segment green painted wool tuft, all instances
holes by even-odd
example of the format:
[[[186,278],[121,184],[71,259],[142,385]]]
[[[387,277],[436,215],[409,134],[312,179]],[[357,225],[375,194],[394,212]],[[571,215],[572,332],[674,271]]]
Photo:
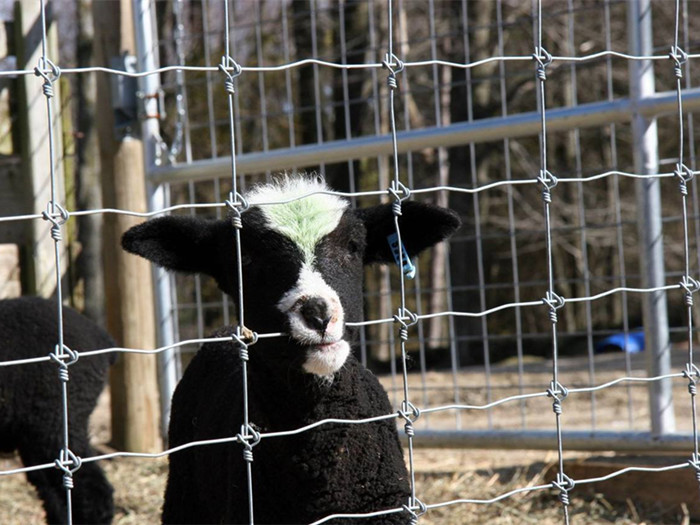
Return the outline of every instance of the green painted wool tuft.
[[[320,178],[286,176],[274,182],[254,187],[247,199],[252,205],[259,205],[271,227],[297,244],[304,255],[307,264],[313,264],[315,247],[320,240],[335,229],[348,205],[346,201],[336,196],[317,192],[329,192],[330,190]],[[284,201],[278,204],[271,203]]]

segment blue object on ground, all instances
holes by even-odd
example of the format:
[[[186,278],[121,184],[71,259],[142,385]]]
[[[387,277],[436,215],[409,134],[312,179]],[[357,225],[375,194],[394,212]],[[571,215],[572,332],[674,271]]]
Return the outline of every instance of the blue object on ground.
[[[644,332],[639,330],[626,333],[618,333],[607,337],[596,344],[595,349],[596,353],[600,353],[611,349],[623,351],[629,353],[638,353],[643,351],[645,346]]]

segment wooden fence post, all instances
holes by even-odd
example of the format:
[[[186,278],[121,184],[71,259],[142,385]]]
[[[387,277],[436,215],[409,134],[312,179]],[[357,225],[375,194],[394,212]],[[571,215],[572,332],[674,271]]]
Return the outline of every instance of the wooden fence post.
[[[120,214],[107,214],[105,218],[104,250],[108,328],[121,345],[130,348],[155,348],[155,318],[151,268],[148,262],[125,252],[120,247],[120,238],[124,231],[141,220]],[[132,451],[157,451],[162,449],[159,421],[160,404],[158,391],[156,357],[151,355],[127,354],[122,355],[111,371],[110,382],[112,401],[112,443],[116,448]],[[106,207],[135,211],[146,211],[147,203],[143,149],[141,141],[129,134],[118,135],[115,130],[111,98],[111,76],[102,74],[98,78],[98,103],[97,118],[102,172],[103,202]],[[93,2],[95,30],[95,54],[97,63],[109,65],[112,59],[125,53],[134,54],[133,26],[130,0],[121,0],[117,2]]]
[[[51,195],[48,124],[45,96],[42,89],[43,80],[34,76],[21,76],[18,80],[18,129],[20,140],[21,165],[25,213],[40,213],[45,211]],[[50,297],[56,290],[54,250],[54,242],[50,234],[50,226],[45,221],[35,220],[23,226],[27,242],[22,244],[29,247],[26,259],[28,271],[23,275],[25,293]],[[42,55],[42,32],[40,3],[34,0],[21,0],[15,6],[15,15],[17,54],[17,67],[21,69],[31,69],[37,66]],[[56,154],[54,169],[56,177],[56,198],[59,204],[64,205],[65,193],[63,181],[62,142],[61,126],[62,122],[60,103],[61,99],[60,82],[53,82],[54,96],[51,100],[53,115],[53,135]],[[57,28],[51,21],[51,9],[47,7],[47,56],[58,64]],[[63,273],[69,263],[66,251],[67,243],[62,243]]]

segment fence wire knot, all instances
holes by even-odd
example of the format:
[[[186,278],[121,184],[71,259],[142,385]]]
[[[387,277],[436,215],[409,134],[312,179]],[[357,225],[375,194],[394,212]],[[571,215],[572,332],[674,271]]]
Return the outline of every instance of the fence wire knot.
[[[249,203],[240,193],[236,192],[235,195],[230,191],[229,197],[225,202],[226,206],[231,210],[231,219],[233,227],[240,230],[243,226],[241,218],[241,214],[249,209]]]
[[[230,336],[239,350],[239,354],[242,361],[249,361],[249,354],[248,350],[249,346],[254,345],[258,340],[258,334],[245,327],[239,327],[236,332]]]
[[[59,378],[61,382],[66,383],[69,381],[69,373],[68,368],[79,360],[79,353],[71,349],[67,346],[63,344],[63,352],[59,352],[59,345],[56,345],[55,352],[49,354],[50,359],[57,363],[59,366]]]
[[[255,430],[251,424],[241,426],[241,432],[236,437],[244,445],[243,456],[245,461],[249,463],[253,463],[253,447],[259,443],[261,439],[260,433]]]
[[[75,455],[70,449],[66,448],[60,451],[59,459],[56,459],[54,463],[55,467],[63,472],[63,484],[64,488],[69,490],[73,488],[73,473],[77,471],[81,467],[82,461],[80,457]]]
[[[693,294],[700,290],[700,282],[691,277],[687,275],[682,278],[680,285],[685,291],[685,301],[687,306],[693,306]]]
[[[392,204],[392,209],[395,216],[402,216],[402,202],[410,197],[411,193],[409,188],[399,181],[392,181],[390,186],[387,191],[394,199],[394,202]]]
[[[413,497],[415,498],[410,499],[408,504],[402,506],[403,510],[408,513],[410,517],[410,521],[411,525],[417,524],[418,520],[421,516],[427,512],[427,506],[421,501],[417,498]]]
[[[696,478],[700,484],[700,457],[697,453],[693,453],[691,457],[692,458],[688,460],[688,464],[694,469]]]
[[[692,169],[682,163],[678,163],[674,171],[674,175],[679,178],[679,187],[680,191],[683,196],[687,196],[688,194],[687,183],[691,181],[694,177],[694,173]]]
[[[413,423],[420,417],[421,413],[420,409],[407,400],[402,401],[401,409],[398,413],[400,417],[404,419],[405,423],[404,428],[406,435],[411,439],[415,434]]]
[[[688,390],[691,396],[695,396],[697,393],[697,382],[700,377],[700,369],[696,365],[688,362],[682,376],[689,380],[688,386]]]
[[[557,310],[561,309],[565,304],[565,299],[553,292],[548,291],[544,299],[543,298],[543,303],[548,306],[550,310],[549,314],[551,323],[557,323],[558,319]]]
[[[242,74],[242,68],[231,56],[222,56],[222,62],[218,65],[218,69],[225,74],[226,78],[224,84],[227,94],[232,96],[235,92],[235,79]],[[233,70],[233,73],[229,72],[229,68]]]
[[[533,56],[533,57],[537,63],[537,74],[540,81],[546,81],[546,68],[552,63],[553,59],[552,55],[548,52],[542,47],[537,47]]]
[[[541,170],[537,180],[543,187],[542,194],[543,199],[547,204],[551,203],[551,190],[558,185],[558,181],[557,177],[547,170]]]
[[[547,389],[547,396],[554,399],[553,404],[553,410],[556,415],[561,415],[563,411],[562,406],[562,402],[568,395],[568,389],[560,383],[552,381],[550,384],[550,388]]]
[[[61,73],[60,68],[49,59],[44,57],[39,60],[39,65],[33,69],[35,76],[39,76],[44,79],[44,83],[42,87],[44,95],[48,98],[52,98],[54,95],[53,84],[60,77]],[[50,72],[50,76],[46,71],[48,66]]]
[[[60,204],[50,201],[47,205],[47,209],[42,214],[42,218],[52,224],[51,231],[51,236],[55,242],[60,242],[62,239],[61,227],[66,223],[70,216],[69,212],[63,208]]]
[[[418,319],[416,314],[405,308],[399,308],[398,313],[393,316],[393,320],[400,325],[399,332],[399,336],[402,341],[405,342],[408,340],[408,328],[418,323]],[[408,322],[405,320],[408,319]]]
[[[399,59],[396,55],[392,53],[391,55],[387,54],[382,62],[383,67],[384,67],[389,71],[389,75],[387,79],[387,83],[390,89],[396,89],[398,86],[396,75],[400,73],[404,70],[405,66],[404,62]]]
[[[674,72],[677,79],[683,79],[683,71],[682,69],[686,62],[688,57],[686,52],[681,48],[676,46],[672,46],[670,51],[669,56],[674,62]]]
[[[569,492],[575,487],[575,482],[570,477],[563,473],[559,473],[556,480],[552,482],[552,486],[560,491],[559,498],[562,504],[566,506],[570,504]]]

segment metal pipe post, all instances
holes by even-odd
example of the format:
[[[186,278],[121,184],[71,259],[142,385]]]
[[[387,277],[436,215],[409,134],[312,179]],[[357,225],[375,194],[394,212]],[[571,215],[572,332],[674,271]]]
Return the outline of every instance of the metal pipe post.
[[[638,224],[642,285],[645,289],[665,286],[665,275],[660,178],[640,179],[636,184]],[[635,172],[651,175],[659,172],[657,126],[655,118],[647,118],[637,109],[644,99],[654,95],[655,87],[653,65],[651,60],[630,60],[630,99],[634,102],[632,124]],[[671,372],[671,362],[666,291],[646,293],[642,298],[648,373],[651,378],[667,374]],[[653,52],[652,18],[650,0],[628,0],[628,29],[630,54],[637,56],[650,56]],[[649,393],[652,436],[658,437],[675,432],[675,420],[672,401],[672,384],[670,379],[650,382]]]
[[[139,78],[139,87],[142,117],[141,133],[145,151],[145,165],[147,177],[159,162],[162,141],[159,134],[159,118],[158,95],[160,87],[159,75],[155,74]],[[159,66],[154,7],[152,0],[133,0],[133,10],[138,70],[143,71],[156,70]],[[164,269],[154,269],[157,339],[159,348],[175,343],[176,326],[173,319],[171,279]],[[166,440],[170,414],[170,401],[178,379],[178,357],[174,349],[169,349],[158,354],[158,370],[161,405],[161,430]],[[163,209],[168,203],[166,183],[148,183],[149,210]]]

